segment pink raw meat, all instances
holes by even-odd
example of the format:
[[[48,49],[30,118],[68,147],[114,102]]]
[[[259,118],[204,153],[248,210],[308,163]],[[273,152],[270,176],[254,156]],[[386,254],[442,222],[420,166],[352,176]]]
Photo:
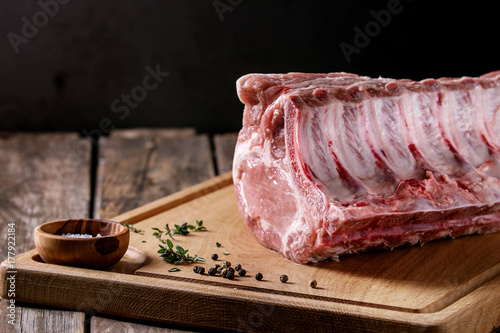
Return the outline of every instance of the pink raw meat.
[[[245,107],[243,125],[236,147],[233,168],[235,191],[240,211],[248,228],[263,246],[277,251],[287,258],[298,263],[315,262],[326,259],[338,259],[339,255],[380,248],[392,248],[405,244],[423,243],[439,238],[500,231],[500,70],[478,77],[428,79],[418,82],[410,80],[376,79],[344,73],[316,74],[293,73],[285,74],[249,74],[237,81],[238,94]]]

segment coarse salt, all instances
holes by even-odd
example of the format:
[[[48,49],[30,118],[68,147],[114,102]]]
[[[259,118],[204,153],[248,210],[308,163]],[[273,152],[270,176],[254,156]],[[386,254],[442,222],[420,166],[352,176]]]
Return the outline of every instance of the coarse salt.
[[[61,236],[69,238],[92,238],[93,236],[90,234],[80,234],[64,233],[66,234],[62,234]],[[95,237],[102,237],[101,234],[97,234]]]

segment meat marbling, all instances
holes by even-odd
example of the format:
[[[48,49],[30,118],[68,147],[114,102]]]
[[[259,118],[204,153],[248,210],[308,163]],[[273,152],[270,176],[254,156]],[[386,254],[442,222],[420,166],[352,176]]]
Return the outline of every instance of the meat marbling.
[[[233,164],[233,179],[239,209],[248,228],[261,244],[298,263],[315,262],[326,259],[337,259],[341,255],[380,248],[392,248],[405,244],[423,243],[439,238],[500,231],[500,70],[478,77],[428,79],[418,82],[410,80],[376,79],[344,73],[316,74],[295,73],[283,74],[249,74],[237,80],[237,93],[245,106],[242,129],[239,134]]]

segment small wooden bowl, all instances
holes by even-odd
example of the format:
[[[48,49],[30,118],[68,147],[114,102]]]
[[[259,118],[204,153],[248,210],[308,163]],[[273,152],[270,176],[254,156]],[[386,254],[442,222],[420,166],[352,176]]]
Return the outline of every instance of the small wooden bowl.
[[[103,268],[117,263],[127,251],[130,235],[129,229],[125,226],[116,222],[93,219],[71,219],[46,222],[36,227],[34,233],[35,244],[41,258],[47,263],[90,268]],[[90,234],[94,237],[84,238],[72,238],[61,235],[66,233],[73,234]],[[102,237],[96,237],[99,233]]]

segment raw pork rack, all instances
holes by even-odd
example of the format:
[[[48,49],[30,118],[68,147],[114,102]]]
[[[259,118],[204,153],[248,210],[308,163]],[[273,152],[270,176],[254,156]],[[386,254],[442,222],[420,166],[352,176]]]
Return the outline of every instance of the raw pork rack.
[[[285,74],[249,74],[237,80],[237,93],[245,106],[242,129],[239,134],[233,165],[233,176],[238,206],[248,228],[262,245],[298,263],[315,262],[326,259],[337,259],[340,255],[381,248],[392,248],[406,244],[424,243],[439,238],[500,231],[500,70],[478,77],[428,79],[418,82],[410,80],[376,79],[344,73],[316,74],[293,73]]]

